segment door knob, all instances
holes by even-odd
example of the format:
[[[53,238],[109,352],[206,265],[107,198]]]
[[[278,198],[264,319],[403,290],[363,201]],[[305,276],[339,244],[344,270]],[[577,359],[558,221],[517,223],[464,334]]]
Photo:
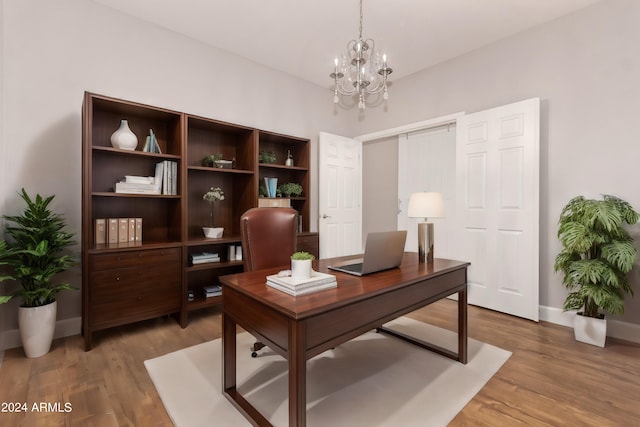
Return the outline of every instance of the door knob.
[[[325,214],[322,214],[322,219],[330,218],[332,217]]]

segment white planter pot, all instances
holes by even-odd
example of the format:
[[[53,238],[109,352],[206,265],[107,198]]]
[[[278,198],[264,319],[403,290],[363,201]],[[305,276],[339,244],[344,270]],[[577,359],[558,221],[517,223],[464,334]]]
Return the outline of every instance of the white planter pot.
[[[291,277],[295,279],[307,279],[311,277],[312,267],[312,260],[291,260]]]
[[[203,232],[206,238],[221,238],[223,235],[224,228],[220,227],[203,227]]]
[[[31,358],[39,357],[49,352],[53,337],[56,323],[57,301],[44,306],[36,307],[19,307],[18,320],[21,339],[26,357]]]
[[[574,335],[576,340],[582,342],[601,347],[605,347],[607,325],[606,318],[601,319],[589,317],[578,314],[574,315]]]

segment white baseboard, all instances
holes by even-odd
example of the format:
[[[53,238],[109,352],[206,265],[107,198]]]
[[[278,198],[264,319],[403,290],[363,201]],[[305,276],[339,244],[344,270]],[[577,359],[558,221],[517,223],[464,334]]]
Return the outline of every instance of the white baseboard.
[[[607,326],[607,335],[616,338],[636,343],[640,343],[640,325],[608,319]],[[573,317],[576,312],[565,312],[559,308],[540,306],[539,308],[540,320],[573,328]],[[81,316],[69,319],[61,320],[56,323],[54,338],[59,338],[77,335],[81,333]],[[4,332],[0,338],[0,351],[22,346],[18,329],[12,329]],[[0,353],[0,363],[2,357]]]
[[[56,327],[54,333],[54,339],[71,336],[78,335],[81,333],[81,316],[68,319],[60,320],[56,322]],[[2,344],[0,350],[5,350],[22,346],[19,331],[18,329],[6,330],[0,338],[0,344]]]
[[[607,336],[636,343],[640,343],[640,325],[614,320],[607,318]],[[559,308],[540,306],[539,308],[540,320],[546,321],[557,324],[573,328],[573,318],[575,315],[575,311],[565,312]]]

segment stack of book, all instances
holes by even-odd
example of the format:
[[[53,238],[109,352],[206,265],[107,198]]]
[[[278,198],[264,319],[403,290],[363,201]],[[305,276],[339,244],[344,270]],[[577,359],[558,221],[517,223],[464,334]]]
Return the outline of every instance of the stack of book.
[[[190,265],[194,265],[206,263],[216,262],[220,262],[220,256],[216,253],[203,252],[200,254],[189,254],[189,261]]]
[[[295,279],[290,276],[281,277],[278,275],[273,275],[267,276],[267,285],[281,291],[294,296],[303,295],[323,290],[337,287],[337,282],[334,275],[313,271],[310,279]]]
[[[141,194],[161,194],[161,189],[160,184],[157,183],[155,177],[137,176],[126,175],[123,180],[115,184],[115,192],[118,193]]]
[[[120,181],[115,184],[114,189],[115,193],[140,194],[150,194],[177,195],[178,183],[178,165],[177,161],[166,160],[156,163],[155,176],[137,176],[127,175]]]
[[[203,287],[204,293],[206,298],[222,295],[222,289],[220,285],[210,285],[212,286],[207,286]]]

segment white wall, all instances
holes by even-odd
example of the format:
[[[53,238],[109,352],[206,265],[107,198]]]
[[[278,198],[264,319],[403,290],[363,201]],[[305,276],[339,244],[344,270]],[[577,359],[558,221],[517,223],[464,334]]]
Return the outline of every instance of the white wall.
[[[84,90],[282,133],[312,139],[312,166],[317,163],[316,153],[317,137],[319,129],[339,134],[347,134],[351,123],[347,114],[335,114],[331,92],[285,74],[256,64],[120,13],[90,1],[80,0],[0,0],[2,33],[0,64],[3,113],[0,117],[0,214],[14,214],[24,206],[16,193],[23,185],[30,193],[55,194],[54,208],[65,215],[72,230],[79,235],[81,228],[81,106]],[[81,312],[81,292],[65,292],[59,295],[58,319],[78,318]],[[17,328],[17,300],[0,308],[0,331]],[[312,167],[311,214],[312,229],[317,230],[317,168]],[[70,271],[67,278],[80,287],[80,266]],[[79,255],[79,245],[74,252]]]
[[[364,134],[462,111],[470,113],[533,97],[542,98],[541,125],[541,144],[540,305],[561,308],[566,292],[561,283],[561,276],[553,272],[553,260],[561,248],[556,238],[558,217],[563,206],[575,195],[595,196],[601,193],[613,194],[625,199],[640,211],[640,166],[640,144],[636,125],[640,112],[640,0],[608,0],[533,30],[529,31],[395,82],[386,113],[379,109],[370,109],[354,135]],[[625,314],[619,319],[640,325],[640,265],[630,276],[637,296],[627,300]],[[389,145],[385,151],[376,146],[375,153],[379,162],[395,152],[396,147]],[[397,172],[394,168],[385,169],[389,180]],[[634,226],[632,233],[640,242],[640,230]],[[364,158],[373,153],[365,146]]]

